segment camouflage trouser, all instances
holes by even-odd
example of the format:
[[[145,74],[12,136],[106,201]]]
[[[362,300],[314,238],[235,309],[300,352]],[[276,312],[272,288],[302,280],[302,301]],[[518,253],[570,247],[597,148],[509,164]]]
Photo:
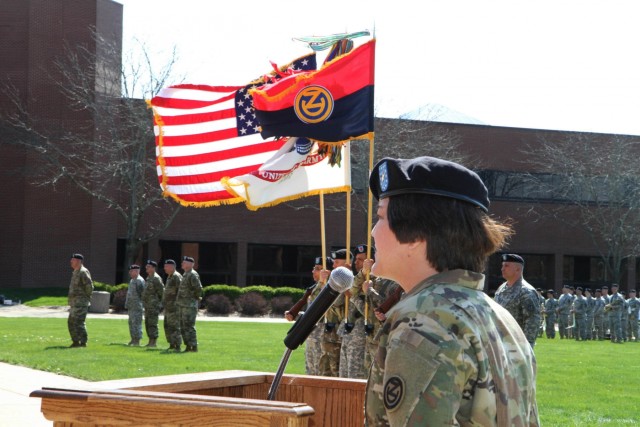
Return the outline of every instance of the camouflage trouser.
[[[88,310],[88,306],[71,306],[70,309],[68,319],[68,330],[71,338],[73,342],[77,342],[83,344],[87,343],[88,337],[85,322]]]
[[[320,375],[319,369],[320,365],[320,361],[322,354],[322,336],[324,332],[324,323],[317,323],[314,328],[306,340],[305,355],[305,366],[307,375]]]
[[[364,364],[366,341],[363,317],[356,320],[352,330],[348,333],[344,330],[345,324],[343,321],[338,332],[342,337],[339,367],[339,376],[345,378],[366,379],[367,375],[364,369]]]
[[[586,330],[586,338],[587,340],[591,340],[595,338],[593,333],[594,325],[594,320],[592,315],[587,315],[585,316]]]
[[[621,336],[623,340],[626,340],[628,336],[628,322],[629,318],[627,314],[625,313],[621,318],[621,329],[622,333]]]
[[[130,336],[132,340],[138,341],[142,339],[142,329],[143,309],[141,308],[128,309],[128,321]]]
[[[587,331],[586,318],[585,316],[580,315],[576,315],[575,317],[575,321],[574,336],[576,340],[586,340]]]
[[[163,323],[165,335],[168,343],[173,346],[181,346],[182,342],[182,339],[180,327],[180,319],[178,309],[167,309],[165,306],[164,315],[164,321]]]
[[[633,315],[633,312],[632,314],[629,318],[628,323],[628,336],[629,340],[634,339],[638,341],[640,329],[639,324],[637,317]]]
[[[159,309],[154,307],[146,307],[144,315],[145,325],[145,330],[147,335],[149,339],[157,339],[159,336],[158,325],[159,313]]]
[[[339,325],[335,325],[330,331],[327,331],[327,324],[325,324],[325,331],[323,335],[322,346],[322,355],[320,361],[320,376],[339,377],[340,350],[341,344],[341,340],[337,333],[337,329]]]
[[[570,331],[567,328],[572,325],[568,323],[569,317],[569,315],[561,313],[558,316],[558,325],[559,333],[561,338],[569,337],[568,333],[566,332]]]
[[[179,307],[180,326],[180,330],[184,343],[189,346],[197,346],[197,335],[195,326],[198,309],[197,307]]]
[[[549,338],[555,338],[555,326],[556,316],[554,315],[547,315],[545,319],[545,327],[546,337]]]
[[[611,313],[609,312],[605,312],[603,316],[604,332],[605,336],[608,330],[610,334],[614,333],[611,331]]]
[[[621,342],[623,338],[622,331],[621,318],[621,314],[619,310],[617,311],[610,311],[609,316],[611,335],[611,341],[616,342]]]
[[[605,338],[605,334],[604,317],[601,315],[594,317],[594,326],[595,332],[594,339],[602,340]]]

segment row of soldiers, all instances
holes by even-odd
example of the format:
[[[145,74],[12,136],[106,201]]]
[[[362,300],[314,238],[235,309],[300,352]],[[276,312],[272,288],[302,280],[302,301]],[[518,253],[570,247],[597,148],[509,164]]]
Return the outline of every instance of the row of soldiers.
[[[402,289],[397,283],[370,275],[373,259],[367,259],[367,245],[359,245],[354,248],[355,255],[345,249],[332,252],[331,257],[316,257],[312,272],[315,283],[306,290],[304,296],[289,310],[285,312],[285,317],[292,322],[306,305],[310,305],[322,290],[328,280],[331,269],[343,266],[350,267],[347,258],[353,259],[354,281],[352,288],[339,296],[325,315],[316,325],[306,341],[305,356],[305,368],[308,375],[330,376],[336,377],[366,379],[374,355],[379,345],[375,338],[386,318],[385,314],[401,297]]]
[[[561,339],[575,339],[579,341],[590,340],[604,340],[609,332],[611,343],[621,343],[627,341],[639,341],[640,335],[640,299],[636,298],[636,289],[629,290],[629,297],[625,299],[624,293],[620,292],[618,284],[611,284],[611,295],[608,286],[596,289],[594,297],[590,288],[576,287],[565,285],[562,289],[562,295],[556,300],[554,290],[548,289],[546,302],[539,289],[543,313],[545,318],[545,331],[547,338],[555,338],[555,324],[558,323],[558,331]]]
[[[176,262],[172,259],[164,260],[164,270],[167,276],[166,285],[157,271],[158,265],[155,260],[147,260],[145,267],[147,275],[146,281],[140,275],[140,266],[134,264],[129,267],[130,282],[125,303],[129,318],[129,328],[131,340],[127,345],[134,346],[139,346],[142,338],[142,320],[144,315],[145,330],[149,340],[147,347],[155,348],[159,337],[158,322],[160,313],[164,308],[164,330],[167,341],[170,346],[168,350],[180,352],[183,340],[186,346],[185,352],[198,352],[198,345],[195,324],[202,292],[202,285],[198,274],[194,267],[195,259],[186,255],[182,261],[181,266],[185,275],[180,274],[176,269]]]

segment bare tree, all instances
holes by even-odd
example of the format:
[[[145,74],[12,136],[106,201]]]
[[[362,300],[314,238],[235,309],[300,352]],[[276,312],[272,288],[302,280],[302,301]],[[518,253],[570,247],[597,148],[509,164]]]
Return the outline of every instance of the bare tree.
[[[585,134],[577,134],[560,141],[548,141],[543,139],[535,146],[527,149],[527,160],[537,172],[528,175],[525,192],[528,198],[536,198],[547,203],[539,203],[531,214],[554,218],[586,232],[603,262],[609,276],[615,282],[619,282],[622,276],[622,264],[624,259],[637,254],[640,247],[640,167],[635,160],[640,150],[640,141],[632,137],[614,136],[606,140]]]
[[[175,49],[166,65],[159,69],[154,67],[146,47],[140,43],[138,56],[130,52],[123,63],[119,41],[111,42],[100,37],[94,32],[94,45],[66,46],[64,55],[55,60],[48,74],[66,100],[66,107],[73,111],[74,120],[64,122],[42,116],[31,110],[34,104],[26,94],[19,93],[9,82],[4,82],[2,90],[10,100],[11,110],[0,118],[3,131],[10,142],[39,154],[38,169],[29,176],[35,185],[54,186],[63,180],[72,183],[75,188],[102,202],[119,214],[125,225],[126,250],[124,263],[125,267],[137,259],[144,244],[155,238],[170,225],[181,207],[163,198],[157,179],[152,114],[143,100],[135,97],[151,97],[170,82],[172,68],[177,58]]]

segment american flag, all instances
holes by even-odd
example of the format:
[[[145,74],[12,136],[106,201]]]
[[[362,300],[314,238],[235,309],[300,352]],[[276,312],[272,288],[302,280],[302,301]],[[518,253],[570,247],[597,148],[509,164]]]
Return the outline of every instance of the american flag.
[[[240,176],[255,170],[274,155],[284,143],[284,139],[266,140],[261,137],[248,89],[265,83],[266,77],[245,86],[214,86],[183,84],[163,89],[150,102],[153,109],[158,178],[165,195],[186,206],[204,207],[243,202],[245,200],[230,193],[220,183],[221,178]],[[315,54],[310,54],[294,61],[281,69],[290,72],[316,69]]]

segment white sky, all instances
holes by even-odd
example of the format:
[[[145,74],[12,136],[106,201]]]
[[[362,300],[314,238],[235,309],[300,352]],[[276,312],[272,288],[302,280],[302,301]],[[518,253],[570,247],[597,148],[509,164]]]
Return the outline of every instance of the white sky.
[[[162,65],[162,52],[175,45],[179,53],[179,72],[186,76],[184,82],[217,85],[240,85],[270,70],[269,60],[283,64],[310,51],[301,43],[292,41],[292,37],[376,29],[376,116],[393,117],[429,103],[440,104],[491,125],[640,135],[640,3],[635,0],[543,0],[537,1],[437,0],[328,0],[317,2],[298,1],[212,0],[117,0],[124,5],[124,27],[125,49],[134,36],[159,56],[158,64]]]

